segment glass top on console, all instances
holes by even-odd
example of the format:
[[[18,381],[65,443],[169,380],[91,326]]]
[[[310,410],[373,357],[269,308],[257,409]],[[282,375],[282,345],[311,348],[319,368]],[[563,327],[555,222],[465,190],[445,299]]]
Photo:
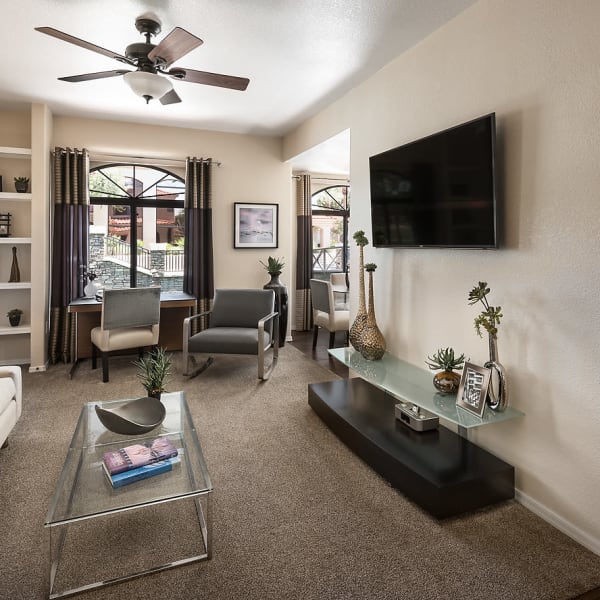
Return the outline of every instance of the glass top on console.
[[[361,354],[351,347],[329,349],[330,354],[370,383],[397,398],[414,404],[435,414],[440,418],[465,428],[471,428],[500,422],[523,416],[523,412],[510,407],[503,412],[494,412],[487,406],[481,418],[456,405],[456,394],[442,394],[436,391],[432,382],[432,373],[393,356],[386,352],[383,358],[377,361],[369,361],[363,358]]]

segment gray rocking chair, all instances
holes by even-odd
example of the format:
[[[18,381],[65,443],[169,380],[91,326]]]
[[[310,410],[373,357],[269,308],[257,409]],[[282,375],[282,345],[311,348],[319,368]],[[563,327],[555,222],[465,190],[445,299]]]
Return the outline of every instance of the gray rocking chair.
[[[191,353],[226,354],[249,354],[258,356],[258,379],[267,380],[271,374],[278,358],[279,340],[279,327],[278,312],[274,311],[275,293],[271,290],[247,289],[216,289],[212,310],[185,318],[183,324],[183,354],[182,358],[184,374],[193,377],[207,368],[213,361],[212,356],[199,366]],[[192,335],[192,322],[202,317],[209,317],[209,328]],[[265,355],[271,348],[273,360],[265,371]]]

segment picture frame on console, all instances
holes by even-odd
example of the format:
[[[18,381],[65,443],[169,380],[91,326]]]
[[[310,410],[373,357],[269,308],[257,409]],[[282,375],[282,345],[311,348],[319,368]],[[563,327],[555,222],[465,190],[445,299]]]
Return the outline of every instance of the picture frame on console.
[[[456,405],[482,418],[485,409],[487,393],[490,381],[490,370],[469,362],[465,362],[457,394]]]
[[[234,203],[234,248],[278,248],[278,204],[262,203]]]

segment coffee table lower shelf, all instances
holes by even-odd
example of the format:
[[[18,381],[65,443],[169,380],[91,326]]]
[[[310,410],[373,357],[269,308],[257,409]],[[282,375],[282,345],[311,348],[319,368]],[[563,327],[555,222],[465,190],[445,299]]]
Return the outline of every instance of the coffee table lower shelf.
[[[415,432],[395,419],[394,406],[397,402],[393,397],[360,378],[352,378],[308,385],[308,403],[333,432],[355,453],[407,497],[438,519],[454,516],[513,498],[514,494],[514,467],[443,426],[434,431]]]

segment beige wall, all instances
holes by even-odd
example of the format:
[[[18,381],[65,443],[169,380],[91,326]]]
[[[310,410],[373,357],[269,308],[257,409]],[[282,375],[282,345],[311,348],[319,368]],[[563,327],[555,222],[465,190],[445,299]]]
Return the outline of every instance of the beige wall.
[[[481,279],[491,284],[491,303],[502,306],[504,315],[499,334],[500,361],[508,368],[512,404],[526,413],[525,418],[478,430],[473,440],[515,465],[519,500],[600,555],[600,426],[598,350],[600,331],[598,248],[600,229],[600,170],[598,166],[600,95],[598,28],[600,5],[596,0],[482,0],[340,100],[299,127],[284,139],[284,159],[288,159],[350,126],[352,198],[351,230],[364,229],[370,238],[368,156],[493,111],[497,112],[499,195],[505,206],[505,243],[499,251],[366,249],[365,258],[378,264],[375,291],[378,321],[392,353],[422,367],[426,356],[438,348],[451,345],[480,365],[487,359],[487,341],[477,337],[472,324],[478,310],[466,304],[469,289]]]
[[[157,126],[151,126],[55,116],[54,125],[53,144],[57,146],[86,147],[92,155],[96,153],[185,159],[187,156],[210,157],[223,164],[213,169],[213,216],[215,287],[261,287],[270,280],[259,260],[266,261],[269,255],[292,257],[291,222],[291,167],[281,160],[281,140],[277,138],[233,134]],[[233,249],[233,222],[234,202],[279,203],[279,249]],[[281,278],[287,285],[291,280],[289,260]]]

